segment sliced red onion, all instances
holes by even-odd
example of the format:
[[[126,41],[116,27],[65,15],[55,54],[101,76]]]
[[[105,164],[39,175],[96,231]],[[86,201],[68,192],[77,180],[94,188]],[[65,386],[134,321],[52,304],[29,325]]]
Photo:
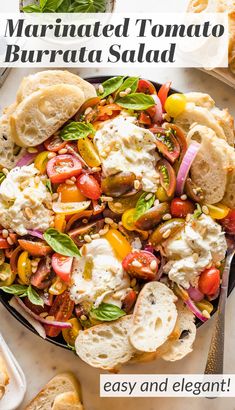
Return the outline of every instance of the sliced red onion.
[[[153,117],[152,118],[153,122],[156,123],[161,123],[163,120],[163,110],[161,102],[159,98],[156,94],[151,95],[151,96],[154,100],[155,104],[154,109],[155,107],[155,112]]]
[[[196,302],[200,302],[204,297],[204,294],[203,293],[198,290],[200,289],[191,286],[190,287],[187,291],[191,299]]]
[[[202,314],[202,313],[197,307],[192,300],[193,299],[188,298],[187,300],[184,300],[185,303],[192,312],[197,318],[203,322],[205,322],[209,319]]]
[[[40,152],[44,151],[45,148],[44,148],[43,144],[42,144],[37,147],[35,147],[37,150],[37,152],[33,153],[26,152],[26,154],[22,157],[20,158],[16,164],[16,166],[20,167],[25,166],[32,164],[32,163],[36,157]]]
[[[146,245],[144,249],[144,251],[146,251],[153,254],[154,253],[154,249],[153,246],[149,245]]]
[[[193,141],[188,148],[184,156],[179,169],[177,177],[176,192],[177,195],[182,195],[184,190],[184,186],[190,169],[193,162],[200,148],[200,144],[198,142],[194,141]]]
[[[72,327],[71,323],[67,322],[62,322],[50,320],[45,319],[31,311],[23,302],[19,297],[15,297],[19,305],[32,317],[39,322],[45,324],[45,325],[49,325],[61,328],[70,328]]]
[[[40,239],[43,239],[43,234],[38,230],[27,230],[28,234],[32,236],[36,237]]]
[[[38,321],[31,317],[31,316],[24,308],[20,306],[15,296],[13,296],[9,302],[9,305],[15,309],[22,317],[24,317],[38,333],[44,340],[46,337],[46,333],[44,328],[41,323],[38,322]]]

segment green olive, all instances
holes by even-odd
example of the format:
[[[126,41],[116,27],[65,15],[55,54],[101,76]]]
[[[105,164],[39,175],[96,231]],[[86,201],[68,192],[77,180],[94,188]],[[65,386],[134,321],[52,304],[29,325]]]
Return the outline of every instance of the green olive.
[[[127,210],[133,208],[135,208],[137,202],[142,193],[140,192],[139,192],[134,195],[127,197],[122,197],[118,198],[115,200],[108,202],[108,205],[111,211],[117,214],[121,215]]]
[[[174,218],[174,219],[169,220],[158,226],[151,235],[150,238],[150,243],[154,246],[156,246],[160,244],[164,239],[163,235],[169,230],[169,236],[173,235],[184,226],[185,220],[183,219],[178,218]]]
[[[119,197],[125,194],[130,191],[134,188],[134,182],[136,178],[135,174],[131,172],[120,172],[118,174],[104,178],[101,183],[101,188],[103,193],[109,196],[115,197]]]
[[[167,202],[163,202],[153,207],[143,214],[135,221],[135,225],[138,229],[147,231],[154,228],[154,227],[160,223],[164,214],[168,213],[170,208],[168,203]]]

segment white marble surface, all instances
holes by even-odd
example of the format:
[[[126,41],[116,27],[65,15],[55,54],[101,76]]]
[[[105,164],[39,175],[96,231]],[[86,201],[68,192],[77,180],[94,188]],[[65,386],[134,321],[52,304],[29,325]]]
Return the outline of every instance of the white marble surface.
[[[52,376],[61,371],[72,370],[81,381],[84,395],[85,409],[90,410],[109,410],[112,406],[112,410],[120,410],[127,406],[129,410],[155,410],[159,408],[166,410],[172,409],[177,410],[215,410],[235,410],[235,399],[222,399],[210,400],[197,398],[193,399],[172,399],[168,398],[160,399],[105,399],[99,397],[99,370],[93,370],[83,363],[72,353],[51,345],[28,331],[12,317],[4,308],[0,305],[0,327],[2,333],[23,369],[27,379],[28,387],[24,403],[18,410],[23,410],[25,405]],[[154,69],[146,71],[133,70],[130,75],[136,74],[160,82],[172,80],[175,88],[184,91],[194,90],[210,93],[220,107],[228,107],[235,115],[235,97],[234,90],[203,73],[195,70],[180,70],[175,69],[159,70]],[[161,360],[144,365],[124,367],[122,373],[189,373],[201,373],[204,368],[213,324],[212,320],[206,324],[198,332],[193,353],[183,360],[177,363],[167,363]],[[225,373],[235,373],[235,325],[234,321],[235,293],[229,297],[227,312],[226,336],[225,347]],[[19,69],[11,71],[7,80],[0,92],[0,109],[14,100],[16,89],[22,77],[33,70]],[[108,73],[104,70],[88,70],[80,70],[81,76],[89,76]]]

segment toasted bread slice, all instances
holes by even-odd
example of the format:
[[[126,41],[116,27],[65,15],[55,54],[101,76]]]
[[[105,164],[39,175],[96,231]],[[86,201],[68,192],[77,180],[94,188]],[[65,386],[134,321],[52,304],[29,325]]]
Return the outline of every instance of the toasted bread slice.
[[[5,393],[6,386],[8,385],[9,381],[9,377],[5,362],[1,356],[0,354],[0,401],[1,399]]]
[[[198,92],[189,92],[184,94],[188,103],[193,103],[197,106],[206,108],[210,110],[214,107],[215,107],[215,102],[209,94]]]
[[[227,183],[224,197],[223,198],[222,202],[226,205],[231,208],[235,208],[235,153],[233,149],[229,154],[231,160],[230,165],[227,176]]]
[[[79,332],[75,345],[77,354],[80,358],[91,366],[110,371],[117,369],[123,364],[129,361],[134,354],[135,349],[132,346],[129,341],[129,331],[132,318],[129,314],[129,316],[125,316],[116,321],[97,325],[88,329]]]
[[[130,330],[130,340],[135,349],[145,352],[155,352],[168,338],[175,326],[177,318],[177,311],[175,303],[177,298],[172,291],[165,285],[159,282],[148,282],[143,288],[140,293],[134,310],[132,322]]]
[[[85,100],[83,92],[77,86],[67,85],[54,85],[35,92],[23,100],[17,107],[15,111],[10,118],[11,135],[16,144],[23,147],[25,146],[32,147],[37,145],[43,142],[52,135],[68,120],[73,117]]]
[[[195,184],[203,189],[205,193],[205,202],[209,204],[214,204],[219,202],[224,198],[227,182],[227,174],[230,162],[227,150],[228,145],[223,143],[218,137],[217,139],[215,132],[211,129],[207,127],[199,125],[196,125],[189,131],[187,139],[189,145],[194,139],[202,145],[191,167],[191,177]]]
[[[52,410],[83,410],[84,408],[80,401],[78,394],[75,392],[67,392],[59,395],[55,398]]]
[[[67,397],[68,401],[69,405],[73,399],[74,401],[76,397],[80,402],[79,398],[81,397],[80,386],[77,380],[73,374],[68,372],[66,372],[57,375],[49,381],[46,385],[24,410],[53,410],[51,409],[58,410],[64,409],[59,407],[53,407],[57,403],[61,401],[65,403],[66,397]],[[67,396],[61,396],[64,393],[71,393]],[[71,410],[74,408],[72,406]],[[66,407],[69,409],[70,407]]]
[[[177,303],[178,318],[177,319],[177,325],[180,331],[179,339],[173,340],[168,340],[165,345],[167,352],[163,353],[162,358],[167,361],[173,361],[180,360],[191,352],[192,352],[192,348],[196,335],[195,317],[193,313],[187,308],[180,299]]]
[[[25,153],[26,152],[24,148],[20,147],[17,146],[14,142],[11,137],[11,132],[10,128],[9,117],[7,113],[0,118],[0,168],[4,168],[11,169],[15,167],[18,161]]]
[[[88,82],[76,75],[68,71],[64,70],[48,70],[46,71],[42,71],[24,78],[21,83],[19,89],[17,93],[17,101],[18,105],[21,102],[31,94],[35,92],[48,87],[49,86],[65,84],[72,85],[79,87],[84,94],[85,100],[96,96],[96,92],[94,86]]]

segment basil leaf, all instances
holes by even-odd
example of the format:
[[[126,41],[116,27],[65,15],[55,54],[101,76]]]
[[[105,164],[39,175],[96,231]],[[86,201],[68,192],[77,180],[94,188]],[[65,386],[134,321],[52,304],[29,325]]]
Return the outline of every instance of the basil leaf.
[[[140,197],[137,202],[136,204],[134,216],[134,221],[135,221],[142,215],[151,208],[154,203],[155,199],[156,199],[154,194],[152,194],[152,196],[150,199],[146,200],[147,195],[149,195],[149,193],[144,192]]]
[[[200,204],[197,203],[196,205],[196,209],[193,214],[193,218],[196,219],[198,219],[202,214],[202,209],[200,205]]]
[[[63,13],[70,12],[71,2],[71,0],[64,0],[60,6],[58,7],[56,11],[58,12],[56,13]]]
[[[41,7],[35,4],[33,4],[23,7],[23,11],[26,13],[38,13],[42,12],[41,8],[39,8]]]
[[[43,299],[41,298],[35,290],[35,288],[34,290],[30,284],[29,287],[27,289],[27,296],[31,303],[35,305],[42,306],[43,308],[44,304]]]
[[[106,8],[106,4],[105,0],[76,0],[75,3],[73,10],[73,12],[88,13],[92,13],[105,12]]]
[[[51,247],[54,251],[60,254],[65,256],[76,257],[81,257],[80,252],[76,245],[73,241],[69,236],[65,234],[60,232],[53,228],[49,228],[43,235],[45,240]]]
[[[45,185],[48,190],[52,195],[53,193],[52,187],[50,179],[47,179],[46,184]]]
[[[116,103],[122,107],[127,109],[140,110],[145,110],[151,107],[155,104],[154,100],[152,96],[141,93],[131,93],[133,94],[128,94],[127,96],[116,99]]]
[[[127,78],[119,89],[118,89],[117,93],[118,95],[121,91],[125,91],[128,88],[130,88],[132,93],[135,93],[138,87],[139,77],[131,77]]]
[[[42,0],[42,3],[44,3],[44,6],[41,6],[43,12],[48,12],[46,13],[52,12],[56,12],[57,10],[63,2],[63,0]]]
[[[39,3],[41,9],[43,9],[45,6],[48,0],[40,0]]]
[[[13,294],[17,296],[22,297],[27,296],[27,286],[21,285],[15,284],[17,285],[6,286],[0,287],[0,290],[4,291],[6,293]]]
[[[114,77],[109,79],[102,83],[103,89],[104,87],[104,92],[102,93],[97,92],[98,96],[100,96],[102,99],[113,93],[119,89],[122,85],[124,80],[124,77],[118,76],[120,77]]]
[[[0,172],[0,185],[6,177],[6,175],[2,172]]]
[[[121,309],[115,305],[105,303],[101,303],[99,307],[97,308],[93,308],[90,313],[91,318],[95,320],[104,321],[113,321],[118,319],[121,317],[126,315],[126,313]]]
[[[76,140],[87,137],[91,134],[95,134],[95,130],[93,126],[89,124],[82,122],[71,122],[71,123],[67,125],[61,130],[60,135],[62,139],[67,141],[72,140]]]

